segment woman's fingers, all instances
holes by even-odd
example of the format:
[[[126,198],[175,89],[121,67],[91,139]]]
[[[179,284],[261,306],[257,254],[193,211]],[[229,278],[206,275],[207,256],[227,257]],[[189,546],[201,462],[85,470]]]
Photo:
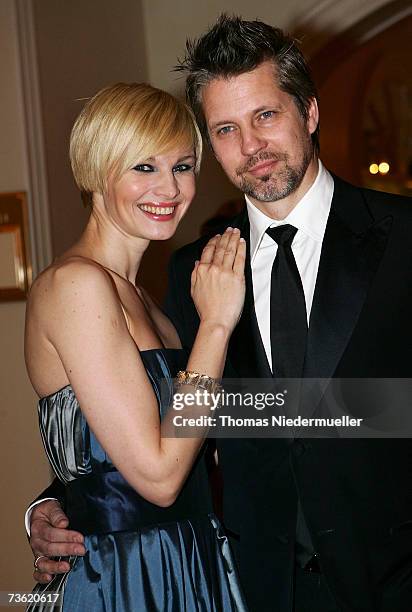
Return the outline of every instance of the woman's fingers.
[[[245,289],[245,285],[243,272],[246,250],[245,241],[241,239],[239,229],[229,227],[222,236],[218,236],[209,243],[203,252],[201,260],[192,273],[192,279],[191,294],[199,316],[202,321],[209,319],[214,322],[219,322],[231,329],[236,325],[243,305]]]
[[[199,260],[196,260],[195,263],[194,267],[192,271],[191,278],[191,286],[193,287],[195,285],[197,276],[197,271],[199,264]]]
[[[246,242],[244,238],[240,238],[237,247],[237,249],[233,264],[233,269],[234,273],[238,276],[243,276],[244,272],[246,257]]]
[[[203,249],[200,261],[201,264],[210,264],[212,261],[214,256],[215,250],[217,244],[220,239],[220,235],[218,234],[211,239],[210,239],[206,246]]]
[[[223,263],[227,248],[228,248],[229,242],[233,232],[233,228],[228,227],[217,243],[214,254],[213,261],[214,264],[221,266]]]
[[[227,244],[223,259],[223,267],[230,270],[233,266],[236,254],[238,247],[240,236],[240,232],[238,228],[234,228],[232,231]]]
[[[219,266],[222,266],[226,269],[232,269],[234,264],[240,238],[240,230],[237,228],[228,227],[222,236],[218,234],[211,239],[204,248],[200,260],[199,264],[215,264]],[[194,279],[192,275],[192,283]]]

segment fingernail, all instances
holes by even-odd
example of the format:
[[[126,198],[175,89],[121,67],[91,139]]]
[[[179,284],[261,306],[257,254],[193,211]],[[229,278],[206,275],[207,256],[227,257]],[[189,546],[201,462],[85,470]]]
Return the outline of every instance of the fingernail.
[[[233,228],[233,233],[240,233],[240,232],[239,228]]]
[[[226,232],[234,231],[233,230],[233,228],[229,226],[229,227],[226,228]]]
[[[221,233],[220,235],[219,233],[215,235],[215,238],[221,237]]]
[[[244,243],[245,241],[246,240],[242,237],[239,239],[241,240],[239,241]]]

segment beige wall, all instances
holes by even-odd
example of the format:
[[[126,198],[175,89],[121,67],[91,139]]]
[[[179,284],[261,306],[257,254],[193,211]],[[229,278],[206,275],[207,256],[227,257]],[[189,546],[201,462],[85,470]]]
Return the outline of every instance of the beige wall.
[[[36,399],[26,375],[23,356],[24,302],[11,303],[0,303],[0,447],[1,487],[0,524],[2,551],[0,558],[0,591],[25,590],[31,588],[32,559],[27,543],[23,526],[23,515],[27,503],[48,480],[48,465],[44,458],[37,424]],[[21,86],[17,43],[18,37],[14,0],[1,0],[0,5],[0,79],[2,83],[2,93],[0,97],[0,191],[28,190],[27,168]]]
[[[139,0],[33,0],[40,82],[40,90],[43,118],[53,251],[56,256],[66,249],[79,235],[87,218],[87,213],[83,208],[72,178],[68,160],[68,139],[74,119],[85,102],[78,99],[89,97],[102,87],[120,81],[139,81],[147,78],[143,25]]]

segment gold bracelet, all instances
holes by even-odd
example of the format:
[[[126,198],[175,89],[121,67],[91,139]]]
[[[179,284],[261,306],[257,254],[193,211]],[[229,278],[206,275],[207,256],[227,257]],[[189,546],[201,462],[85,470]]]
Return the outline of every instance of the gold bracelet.
[[[222,388],[218,381],[215,379],[206,375],[194,371],[184,370],[178,372],[176,376],[176,383],[180,385],[192,385],[196,389],[200,388],[210,393],[215,395],[221,392]]]

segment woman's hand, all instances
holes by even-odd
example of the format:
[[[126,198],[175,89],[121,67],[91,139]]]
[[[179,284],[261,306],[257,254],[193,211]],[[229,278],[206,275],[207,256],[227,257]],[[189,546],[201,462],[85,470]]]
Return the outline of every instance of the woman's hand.
[[[246,252],[246,243],[240,236],[240,231],[236,228],[228,228],[222,236],[218,235],[211,239],[203,250],[200,261],[196,262],[191,279],[191,294],[201,320],[201,321],[223,326],[231,333],[239,320],[243,306],[245,294],[245,284],[244,271]]]

